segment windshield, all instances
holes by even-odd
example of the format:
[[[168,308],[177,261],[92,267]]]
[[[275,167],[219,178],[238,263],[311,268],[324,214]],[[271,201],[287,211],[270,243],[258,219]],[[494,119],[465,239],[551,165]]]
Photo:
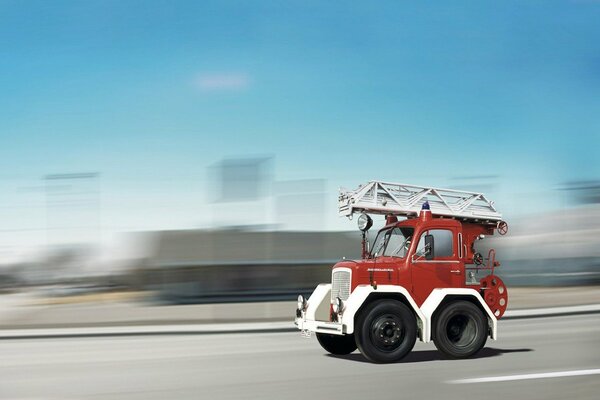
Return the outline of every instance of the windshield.
[[[400,228],[399,226],[394,228],[380,231],[376,238],[370,254],[370,258],[382,256],[398,257],[401,258],[405,257],[410,245],[414,229],[406,227]]]

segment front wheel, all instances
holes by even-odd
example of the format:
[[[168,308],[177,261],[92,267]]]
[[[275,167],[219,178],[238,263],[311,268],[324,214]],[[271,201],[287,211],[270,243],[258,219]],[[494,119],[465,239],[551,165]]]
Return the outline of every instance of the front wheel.
[[[370,361],[378,363],[387,363],[397,361],[403,358],[411,351],[415,344],[417,331],[416,320],[412,311],[403,303],[393,300],[379,300],[370,304],[361,312],[357,321],[355,333],[358,347],[363,355]]]
[[[355,340],[354,335],[336,335],[320,333],[316,333],[316,336],[319,343],[325,350],[332,354],[337,355],[346,355],[351,353],[357,349],[357,346]]]
[[[483,348],[486,342],[488,334],[488,326],[487,319],[483,312],[475,305],[467,301],[456,301],[446,305],[436,317],[434,325],[434,342],[438,350],[450,358],[467,358],[473,355]]]

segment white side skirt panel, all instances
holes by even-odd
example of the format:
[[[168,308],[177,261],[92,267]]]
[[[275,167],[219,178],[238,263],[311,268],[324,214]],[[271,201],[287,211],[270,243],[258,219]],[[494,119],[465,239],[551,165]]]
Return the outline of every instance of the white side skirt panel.
[[[434,289],[420,308],[425,317],[427,322],[425,325],[427,329],[424,342],[431,341],[432,319],[433,314],[439,305],[447,295],[464,295],[471,296],[477,299],[488,315],[488,322],[491,328],[491,333],[490,337],[495,340],[497,336],[497,320],[485,302],[476,290],[467,288],[445,288],[441,289]]]

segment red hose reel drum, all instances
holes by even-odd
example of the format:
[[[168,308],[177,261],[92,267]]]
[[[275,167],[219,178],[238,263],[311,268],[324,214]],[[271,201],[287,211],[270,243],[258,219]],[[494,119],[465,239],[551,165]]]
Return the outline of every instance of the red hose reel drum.
[[[496,275],[488,275],[480,280],[481,287],[483,294],[484,300],[491,310],[492,312],[498,319],[502,317],[506,310],[508,302],[508,295],[506,286],[502,280]]]

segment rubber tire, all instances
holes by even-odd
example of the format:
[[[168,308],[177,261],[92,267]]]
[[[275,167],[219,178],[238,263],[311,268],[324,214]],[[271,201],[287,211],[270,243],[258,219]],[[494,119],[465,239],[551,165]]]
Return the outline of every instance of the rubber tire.
[[[346,355],[351,353],[355,351],[357,347],[354,335],[350,334],[344,335],[336,335],[320,333],[316,333],[317,340],[322,347],[328,352],[335,355]]]
[[[439,351],[449,358],[456,359],[461,359],[470,357],[480,351],[485,345],[488,335],[488,323],[486,315],[473,303],[466,301],[455,301],[447,304],[436,316],[434,323],[433,338],[435,345]],[[461,318],[467,321],[475,330],[470,341],[466,336],[467,343],[460,345],[456,344],[449,336],[449,323],[453,318],[455,322],[457,318]]]
[[[374,363],[389,363],[398,361],[407,355],[413,348],[415,344],[417,336],[417,324],[413,311],[404,304],[398,301],[386,299],[387,300],[378,300],[369,304],[360,312],[355,329],[355,334],[358,347],[365,358]],[[404,330],[404,334],[398,347],[390,351],[384,351],[377,347],[373,340],[371,332],[372,324],[375,324],[379,318],[387,314],[395,316],[401,324]]]

